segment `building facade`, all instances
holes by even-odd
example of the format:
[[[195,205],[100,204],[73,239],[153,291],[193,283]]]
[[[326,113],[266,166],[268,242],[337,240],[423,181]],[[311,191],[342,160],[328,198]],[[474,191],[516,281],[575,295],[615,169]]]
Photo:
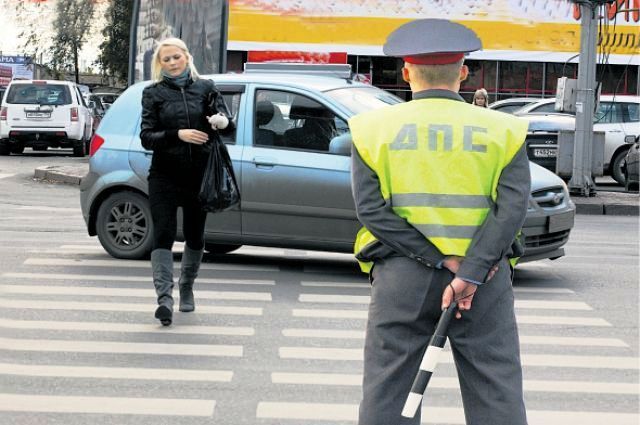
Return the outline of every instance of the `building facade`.
[[[408,20],[424,18],[447,18],[464,24],[475,30],[483,41],[484,49],[469,56],[466,62],[471,72],[468,80],[463,83],[461,93],[468,99],[477,88],[486,88],[492,101],[517,96],[546,97],[555,95],[557,79],[562,76],[577,78],[578,54],[580,47],[580,9],[567,0],[348,0],[333,2],[322,2],[298,0],[230,0],[228,55],[227,67],[231,71],[241,71],[250,51],[344,52],[355,72],[377,85],[407,99],[409,88],[401,79],[402,60],[383,56],[382,49],[386,35]],[[600,33],[597,76],[603,93],[639,94],[640,87],[640,0],[618,0],[600,8]]]

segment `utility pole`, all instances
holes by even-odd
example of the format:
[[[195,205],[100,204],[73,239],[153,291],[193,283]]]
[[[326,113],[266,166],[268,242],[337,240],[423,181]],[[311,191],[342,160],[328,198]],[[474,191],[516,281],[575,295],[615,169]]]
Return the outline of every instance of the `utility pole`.
[[[576,111],[576,127],[574,144],[572,176],[568,185],[571,194],[582,196],[594,196],[596,192],[592,174],[593,119],[595,106],[597,35],[598,37],[598,2],[583,2],[578,4],[581,9],[581,42],[578,71]]]

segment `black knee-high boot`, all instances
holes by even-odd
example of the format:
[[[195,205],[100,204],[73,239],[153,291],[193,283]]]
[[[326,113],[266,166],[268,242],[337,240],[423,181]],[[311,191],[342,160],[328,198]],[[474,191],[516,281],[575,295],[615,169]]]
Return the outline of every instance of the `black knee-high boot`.
[[[172,320],[173,306],[174,302],[172,296],[172,292],[174,284],[173,279],[173,256],[171,251],[167,249],[157,249],[151,252],[151,259],[153,274],[153,280],[157,296],[158,307],[155,312],[155,317],[165,326],[171,325]]]
[[[182,312],[192,312],[195,308],[195,304],[193,292],[193,286],[195,279],[196,279],[203,255],[203,249],[197,250],[191,250],[185,243],[181,266],[181,274],[179,280],[180,301],[179,306],[179,310]]]

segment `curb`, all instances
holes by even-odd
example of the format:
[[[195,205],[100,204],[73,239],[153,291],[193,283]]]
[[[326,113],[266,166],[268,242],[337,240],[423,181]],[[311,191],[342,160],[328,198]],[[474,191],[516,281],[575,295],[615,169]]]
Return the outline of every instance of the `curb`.
[[[60,171],[58,166],[51,166],[49,167],[40,167],[35,169],[34,174],[34,178],[37,179],[73,185],[80,185],[83,176],[67,173],[69,172]]]
[[[640,211],[640,207],[637,205],[613,204],[576,204],[576,214],[593,215],[605,215],[628,216],[638,216]]]

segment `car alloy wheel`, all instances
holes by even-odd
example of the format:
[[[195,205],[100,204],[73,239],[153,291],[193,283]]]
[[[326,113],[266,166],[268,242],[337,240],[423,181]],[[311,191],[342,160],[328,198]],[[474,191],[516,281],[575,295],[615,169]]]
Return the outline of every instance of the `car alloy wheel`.
[[[125,191],[116,193],[110,196],[100,205],[97,217],[96,228],[100,242],[106,251],[115,258],[132,259],[142,259],[147,257],[151,251],[153,224],[147,198],[135,192]]]

